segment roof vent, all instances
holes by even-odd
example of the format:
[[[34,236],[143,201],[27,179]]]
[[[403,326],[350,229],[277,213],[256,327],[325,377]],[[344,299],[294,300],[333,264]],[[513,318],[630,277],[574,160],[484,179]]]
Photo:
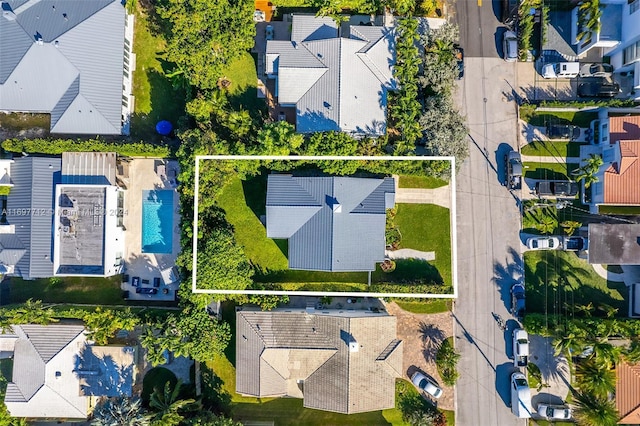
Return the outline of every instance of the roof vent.
[[[67,13],[63,13],[62,15],[65,21],[68,21],[68,17]]]
[[[10,21],[16,20],[16,16],[8,2],[2,2],[2,13],[4,18]]]
[[[54,43],[54,46],[57,48],[59,48],[59,42],[57,39]]]
[[[36,32],[36,34],[34,36],[35,42],[39,45],[43,45],[44,43],[42,35],[38,32]]]
[[[359,347],[358,343],[354,340],[350,340],[349,345],[349,352],[354,353],[359,351]]]

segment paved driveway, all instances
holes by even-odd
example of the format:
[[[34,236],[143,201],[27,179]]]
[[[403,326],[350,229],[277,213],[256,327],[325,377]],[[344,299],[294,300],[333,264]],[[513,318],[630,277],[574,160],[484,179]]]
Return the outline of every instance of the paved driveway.
[[[387,304],[387,312],[397,317],[397,337],[403,341],[403,364],[404,378],[410,381],[410,376],[417,370],[421,370],[434,378],[443,388],[443,394],[437,401],[437,406],[443,409],[454,410],[454,388],[443,385],[435,364],[435,355],[438,346],[443,339],[453,335],[453,324],[450,312],[435,314],[415,314],[403,311],[396,303],[392,302]]]

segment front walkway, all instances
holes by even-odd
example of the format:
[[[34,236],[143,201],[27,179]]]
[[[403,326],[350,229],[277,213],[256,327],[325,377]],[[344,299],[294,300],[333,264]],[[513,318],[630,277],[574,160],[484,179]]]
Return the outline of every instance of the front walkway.
[[[551,156],[538,156],[522,155],[521,160],[524,164],[525,162],[542,163],[552,163],[563,164],[568,163],[579,164],[582,160],[578,157],[558,157],[550,155]]]
[[[432,189],[420,188],[399,188],[399,176],[394,175],[395,185],[395,203],[420,204],[434,204],[449,209],[451,208],[451,192],[450,185],[446,185],[441,187]]]
[[[397,318],[397,337],[403,341],[403,378],[410,381],[411,375],[418,370],[426,373],[434,378],[439,384],[443,390],[443,394],[437,401],[438,408],[449,410],[454,410],[455,395],[454,388],[444,385],[438,373],[435,363],[435,356],[440,343],[447,337],[453,336],[453,322],[450,312],[434,314],[414,314],[403,310],[394,301],[386,304],[387,312]]]
[[[416,259],[428,261],[435,261],[435,252],[425,252],[412,249],[399,249],[397,250],[385,250],[385,254],[387,258],[394,259]]]

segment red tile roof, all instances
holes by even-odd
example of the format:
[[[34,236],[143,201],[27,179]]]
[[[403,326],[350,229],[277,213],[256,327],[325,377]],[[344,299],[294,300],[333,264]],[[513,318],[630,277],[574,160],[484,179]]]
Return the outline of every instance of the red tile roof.
[[[616,366],[616,396],[615,394],[616,407],[621,419],[618,424],[640,424],[640,365],[630,365],[623,361]]]
[[[620,141],[621,159],[620,164],[614,163],[604,172],[604,203],[608,204],[627,205],[636,205],[640,204],[640,162],[638,159],[640,152],[640,140],[627,140]]]
[[[631,116],[611,117],[609,119],[609,141],[614,142],[621,140],[636,140],[640,139],[640,115],[629,115]]]

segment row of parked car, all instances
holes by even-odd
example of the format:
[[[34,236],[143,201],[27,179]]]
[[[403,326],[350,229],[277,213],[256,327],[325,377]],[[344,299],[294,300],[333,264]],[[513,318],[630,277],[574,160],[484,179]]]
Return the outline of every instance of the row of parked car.
[[[598,97],[609,98],[617,96],[621,91],[620,85],[616,82],[612,80],[613,67],[609,64],[601,63],[589,63],[581,64],[577,62],[559,62],[544,64],[541,71],[543,78],[548,79],[561,78],[572,79],[578,77],[582,78],[577,87],[577,95],[580,97]]]

